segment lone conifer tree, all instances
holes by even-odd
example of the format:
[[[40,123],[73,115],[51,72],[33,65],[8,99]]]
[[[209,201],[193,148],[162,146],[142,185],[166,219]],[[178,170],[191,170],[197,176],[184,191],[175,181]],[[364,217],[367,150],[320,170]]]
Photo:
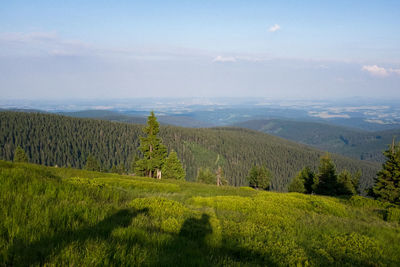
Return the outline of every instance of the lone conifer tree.
[[[320,164],[318,168],[317,182],[315,185],[315,190],[317,194],[328,195],[335,195],[337,194],[338,182],[338,178],[336,172],[336,168],[329,155],[330,154],[325,154],[327,155],[322,156],[320,160]]]
[[[383,153],[387,158],[385,162],[382,166],[382,170],[379,171],[375,180],[375,184],[372,189],[374,197],[380,200],[390,202],[395,204],[400,205],[400,144],[396,145],[393,140],[393,142],[390,148]]]
[[[28,158],[24,150],[19,146],[18,146],[15,151],[14,154],[14,162],[28,162]]]
[[[163,177],[169,179],[173,179],[184,180],[186,175],[185,171],[183,168],[182,164],[179,159],[178,160],[177,154],[175,151],[171,151],[169,155],[165,160],[164,164],[162,168],[162,173]]]
[[[87,158],[86,165],[85,164],[85,169],[91,171],[100,171],[100,165],[96,158],[91,154],[89,154]]]
[[[164,161],[167,155],[167,148],[162,144],[161,140],[157,135],[159,132],[159,125],[153,111],[152,111],[149,117],[148,116],[147,126],[143,128],[143,132],[147,135],[140,138],[140,147],[139,147],[144,157],[136,162],[136,166],[135,173],[139,175],[151,177],[160,177],[156,174],[160,174]]]

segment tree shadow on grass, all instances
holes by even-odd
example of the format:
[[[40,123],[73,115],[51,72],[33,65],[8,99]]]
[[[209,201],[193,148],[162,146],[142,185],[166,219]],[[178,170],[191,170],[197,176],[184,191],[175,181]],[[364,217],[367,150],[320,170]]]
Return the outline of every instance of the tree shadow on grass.
[[[209,215],[203,214],[200,219],[194,218],[190,218],[186,219],[181,228],[179,234],[175,234],[169,242],[163,247],[162,247],[158,256],[150,265],[161,266],[182,266],[195,265],[199,266],[204,265],[205,260],[204,256],[209,249],[206,243],[206,237],[213,232],[209,219]]]
[[[125,209],[120,210],[104,219],[95,225],[86,227],[73,231],[65,231],[57,233],[52,236],[42,238],[39,240],[29,244],[25,244],[17,239],[6,254],[10,255],[6,261],[6,266],[17,266],[36,265],[36,264],[43,265],[48,260],[49,256],[58,254],[63,248],[74,242],[84,242],[90,239],[100,239],[105,240],[109,238],[114,229],[122,227],[128,227],[131,223],[132,219],[140,214],[149,212],[147,208],[139,210]]]
[[[207,237],[214,232],[210,223],[210,215],[203,213],[200,219],[194,218],[190,218],[186,219],[181,228],[179,234],[175,235],[170,242],[159,251],[158,255],[150,265],[155,266],[209,266],[238,264],[267,266],[275,266],[277,265],[266,256],[268,255],[262,255],[254,251],[241,247],[238,243],[231,240],[223,239],[219,246],[213,247],[207,244]]]
[[[162,233],[171,235],[171,240],[165,244],[158,247],[150,243],[145,239],[138,239],[129,241],[123,240],[117,240],[117,242],[124,242],[128,247],[138,245],[155,253],[151,258],[144,259],[145,265],[154,266],[203,266],[228,265],[276,266],[275,262],[269,259],[268,255],[264,255],[249,249],[242,247],[239,241],[234,238],[223,238],[219,246],[210,246],[207,241],[207,237],[213,233],[209,215],[203,213],[201,218],[189,218],[185,220],[178,234],[167,233],[157,228],[147,229],[147,231],[160,234]],[[124,227],[128,227],[131,223],[132,219],[140,214],[148,213],[148,208],[138,210],[126,209],[119,210],[93,226],[89,226],[73,231],[64,231],[28,244],[22,242],[14,241],[13,245],[8,251],[5,266],[11,266],[44,265],[53,255],[57,255],[66,247],[74,242],[83,243],[87,240],[108,240],[111,236],[112,231],[117,228]],[[117,265],[118,259],[110,259]]]

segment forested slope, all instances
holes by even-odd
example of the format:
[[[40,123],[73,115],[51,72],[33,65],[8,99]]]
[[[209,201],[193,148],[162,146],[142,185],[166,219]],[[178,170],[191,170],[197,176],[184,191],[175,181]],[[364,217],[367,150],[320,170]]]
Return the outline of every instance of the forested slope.
[[[146,124],[146,116],[140,116],[140,113],[135,115],[125,114],[120,113],[115,111],[103,110],[82,110],[84,111],[68,112],[63,112],[59,114],[72,117],[83,118],[89,118],[105,120],[118,122],[122,122],[140,124]],[[214,125],[212,124],[197,120],[191,117],[179,115],[173,116],[167,115],[157,116],[160,125],[172,125],[177,126],[198,128],[203,127],[209,127]]]
[[[138,155],[139,137],[142,133],[142,125],[138,125],[97,120],[73,118],[57,115],[30,113],[8,112],[0,112],[0,159],[12,160],[15,148],[19,145],[27,152],[31,162],[47,165],[69,166],[81,168],[85,165],[87,156],[91,153],[98,159],[105,168],[110,168],[114,165],[122,163],[128,168],[134,156]],[[273,172],[272,189],[284,191],[288,183],[301,168],[308,165],[315,169],[318,164],[319,158],[324,152],[302,145],[276,137],[250,130],[238,128],[228,128],[194,129],[168,126],[161,128],[160,135],[169,149],[174,149],[182,161],[187,173],[187,180],[194,180],[199,167],[209,167],[214,169],[221,165],[230,184],[235,185],[246,185],[246,177],[250,168],[255,164],[264,164]],[[362,170],[361,187],[365,188],[372,185],[374,176],[379,168],[379,164],[355,160],[336,155],[331,156],[339,169],[346,168],[351,171]]]
[[[382,153],[392,141],[393,136],[400,136],[400,129],[372,132],[322,123],[274,119],[266,120],[252,120],[235,124],[235,126],[256,130],[305,144],[313,146],[319,149],[328,151],[357,159],[380,162],[384,162],[384,157]]]

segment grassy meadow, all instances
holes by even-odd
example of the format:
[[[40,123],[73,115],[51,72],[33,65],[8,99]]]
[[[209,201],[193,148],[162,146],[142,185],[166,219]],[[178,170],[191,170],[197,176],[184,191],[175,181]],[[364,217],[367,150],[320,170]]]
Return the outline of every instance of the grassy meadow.
[[[357,196],[348,199],[289,193],[263,192],[246,187],[222,187],[171,180],[163,180],[84,171],[75,169],[46,167],[38,165],[0,161],[0,266],[67,266],[257,266],[400,266],[400,209],[377,201]]]

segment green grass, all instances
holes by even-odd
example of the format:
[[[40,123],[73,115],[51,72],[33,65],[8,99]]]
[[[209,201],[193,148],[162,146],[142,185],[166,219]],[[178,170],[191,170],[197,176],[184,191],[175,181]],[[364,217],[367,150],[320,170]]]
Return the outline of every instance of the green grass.
[[[173,180],[156,180],[148,178],[116,175],[62,168],[53,168],[30,164],[18,164],[0,161],[0,265],[9,266],[43,265],[102,266],[291,266],[295,265],[332,266],[400,266],[400,209],[377,201],[357,196],[349,199],[287,193],[264,192],[245,187],[219,187]]]

